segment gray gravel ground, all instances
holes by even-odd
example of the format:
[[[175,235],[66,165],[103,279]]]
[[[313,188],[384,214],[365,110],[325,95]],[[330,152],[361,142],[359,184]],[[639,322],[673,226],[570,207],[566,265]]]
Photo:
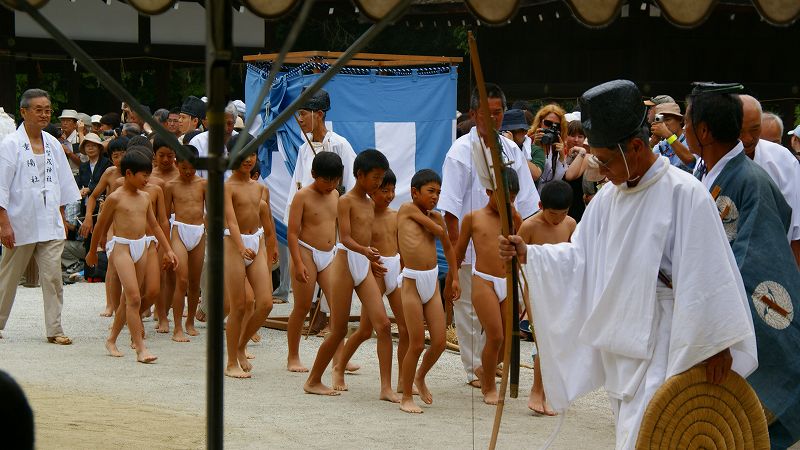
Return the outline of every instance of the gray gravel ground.
[[[133,350],[127,348],[127,330],[120,337],[119,343],[125,358],[108,357],[103,345],[111,319],[98,316],[104,305],[104,285],[80,283],[64,287],[63,323],[66,333],[75,341],[72,346],[62,347],[45,343],[41,289],[19,287],[12,315],[0,341],[0,368],[10,373],[27,391],[37,418],[38,448],[169,448],[200,448],[204,446],[205,376],[206,327],[199,323],[200,335],[188,343],[176,343],[153,331],[153,321],[145,322],[148,347],[160,359],[151,366],[136,363]],[[363,367],[357,374],[348,377],[350,391],[335,399],[303,394],[304,375],[285,372],[286,336],[282,331],[262,329],[263,342],[251,345],[250,351],[256,355],[252,380],[225,380],[225,444],[230,448],[328,448],[346,445],[355,448],[486,448],[489,441],[495,409],[482,403],[479,391],[466,386],[458,354],[447,351],[429,375],[428,384],[435,398],[432,406],[423,406],[424,415],[410,415],[400,412],[397,405],[377,400],[379,383],[374,339],[364,344],[353,359]],[[597,391],[580,400],[568,411],[562,430],[553,448],[566,449],[614,448],[613,420],[605,394]],[[559,419],[534,417],[527,408],[527,396],[532,380],[532,371],[522,368],[519,398],[507,400],[498,448],[540,448]],[[315,337],[300,343],[304,363],[310,366],[321,339]],[[272,315],[288,315],[291,305],[277,305]],[[531,345],[523,342],[523,355],[530,355]]]

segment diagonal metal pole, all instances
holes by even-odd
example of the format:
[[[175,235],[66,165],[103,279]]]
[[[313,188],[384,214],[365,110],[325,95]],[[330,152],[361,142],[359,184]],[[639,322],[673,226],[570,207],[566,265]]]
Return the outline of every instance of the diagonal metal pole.
[[[288,52],[292,48],[310,13],[315,0],[306,0],[303,4],[302,8],[289,33],[282,47],[278,56],[273,63],[266,82],[260,90],[256,100],[253,104],[258,106],[249,114],[247,114],[244,130],[250,130],[254,122],[258,112],[271,88],[273,82],[281,68]],[[238,154],[247,141],[244,139],[238,139],[235,144],[231,153]]]
[[[169,146],[189,161],[196,162],[194,155],[183,147],[175,135],[171,133],[149,114],[135,98],[118,82],[111,76],[81,48],[65,35],[36,9],[30,5],[28,1],[17,2],[33,20],[39,24],[62,48],[91,72],[113,94],[119,99],[127,103],[137,115],[148,123],[156,134],[167,142]]]
[[[378,22],[374,24],[366,31],[338,58],[334,64],[330,67],[296,99],[283,111],[253,140],[237,152],[232,152],[229,156],[229,169],[233,167],[235,163],[246,155],[254,153],[263,142],[274,134],[278,128],[287,120],[319,89],[345,66],[355,55],[378,35],[386,27],[400,17],[412,0],[401,0],[392,8],[388,14]]]

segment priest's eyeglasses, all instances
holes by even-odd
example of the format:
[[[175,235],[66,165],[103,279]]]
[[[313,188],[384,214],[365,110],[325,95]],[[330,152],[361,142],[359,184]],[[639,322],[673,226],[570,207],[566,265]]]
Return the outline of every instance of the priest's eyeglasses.
[[[592,154],[588,155],[587,159],[590,166],[594,166],[596,168],[602,168],[608,171],[611,171],[609,164],[621,154],[625,152],[624,151],[621,145],[617,144],[618,150],[619,148],[619,153],[614,153],[613,156],[606,161],[601,161],[596,155]],[[627,162],[626,165],[627,168]]]
[[[52,114],[52,109],[38,108],[24,108],[32,112],[37,115],[42,116],[44,115],[49,116]]]

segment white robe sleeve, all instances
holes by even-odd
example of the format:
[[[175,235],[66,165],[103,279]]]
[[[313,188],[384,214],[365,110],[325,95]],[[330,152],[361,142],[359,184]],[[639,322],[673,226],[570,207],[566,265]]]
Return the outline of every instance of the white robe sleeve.
[[[60,144],[55,138],[44,133],[46,139],[50,141],[51,146],[54,150],[55,163],[57,174],[60,192],[59,206],[61,206],[81,200],[81,195],[66,156]]]
[[[469,168],[462,163],[451,156],[447,156],[444,161],[442,171],[442,188],[437,208],[441,210],[449,213],[457,218],[460,222],[463,217],[463,208],[464,194],[469,191],[472,178]]]
[[[12,184],[16,170],[17,163],[14,149],[16,142],[14,138],[14,133],[4,138],[0,144],[0,208],[8,210],[10,202],[10,193]]]
[[[564,411],[573,400],[602,386],[605,381],[600,352],[579,340],[579,333],[591,313],[591,307],[587,293],[586,280],[587,276],[584,235],[591,235],[597,224],[589,209],[573,237],[573,242],[554,245],[528,245],[527,262],[523,269],[530,287],[534,324],[544,386],[548,400],[555,410]],[[580,229],[588,227],[590,233],[580,233]]]

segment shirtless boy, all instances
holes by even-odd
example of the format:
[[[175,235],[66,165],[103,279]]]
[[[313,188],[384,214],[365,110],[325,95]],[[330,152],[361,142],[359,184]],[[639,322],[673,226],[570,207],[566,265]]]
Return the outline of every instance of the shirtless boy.
[[[370,195],[375,205],[374,219],[372,223],[372,244],[379,252],[381,256],[379,262],[372,262],[372,270],[381,293],[386,295],[397,325],[399,340],[397,350],[398,374],[398,381],[397,392],[402,394],[402,386],[399,380],[402,372],[402,362],[408,348],[408,333],[405,323],[401,295],[397,280],[401,271],[401,261],[398,248],[397,235],[397,211],[388,207],[395,197],[396,175],[389,169],[384,176],[383,181],[379,189]],[[372,325],[366,315],[361,315],[361,321],[357,330],[348,338],[348,342],[352,341],[354,346],[357,347],[372,336]]]
[[[141,297],[140,292],[148,257],[146,250],[154,238],[146,235],[147,228],[152,230],[160,246],[164,248],[165,257],[162,262],[163,267],[176,267],[177,260],[163,231],[156,220],[149,194],[143,190],[152,170],[152,161],[143,152],[132,151],[126,153],[121,162],[120,169],[126,178],[123,186],[108,197],[104,203],[86,260],[90,266],[97,265],[97,245],[105,236],[106,231],[113,225],[114,234],[109,242],[113,245],[109,250],[109,263],[114,265],[122,285],[124,294],[123,300],[126,308],[127,323],[137,355],[137,361],[144,363],[153,363],[157,358],[149,352],[145,346],[143,336],[143,328],[140,315]],[[116,346],[116,341],[119,331],[113,330],[106,343],[106,348],[112,356],[123,356]]]
[[[569,241],[576,227],[576,221],[567,215],[573,196],[571,186],[563,181],[558,180],[546,184],[541,191],[540,212],[525,220],[517,233],[522,237],[526,244],[555,244]],[[538,356],[534,356],[534,382],[529,397],[528,407],[536,413],[551,416],[558,415],[547,404],[542,382],[541,369]]]
[[[171,226],[171,245],[178,259],[178,268],[176,272],[176,286],[172,303],[174,326],[172,341],[180,342],[190,342],[186,334],[193,336],[198,335],[194,322],[200,295],[200,277],[204,260],[205,250],[205,202],[206,180],[196,175],[196,170],[189,161],[179,155],[177,165],[179,173],[178,177],[165,184],[165,202],[168,215],[175,214]],[[184,295],[188,300],[188,309],[185,324],[185,334],[182,324],[184,305]],[[199,156],[198,150],[192,146],[186,147],[195,157]]]
[[[445,322],[444,311],[438,287],[438,271],[436,247],[434,239],[438,238],[442,244],[448,265],[451,269],[447,275],[444,294],[448,302],[456,301],[461,294],[457,276],[452,275],[458,268],[454,250],[447,235],[447,229],[441,214],[434,211],[441,191],[441,179],[438,174],[428,168],[419,171],[412,177],[411,184],[412,201],[402,205],[398,212],[398,239],[400,254],[405,266],[402,272],[403,282],[401,288],[404,316],[409,335],[409,347],[403,362],[401,380],[403,393],[399,409],[409,413],[423,413],[422,409],[413,401],[413,386],[417,388],[422,402],[432,404],[432,395],[426,385],[425,377],[445,349]],[[430,343],[418,370],[417,365],[420,356],[425,347],[425,324],[427,324],[430,336]]]
[[[339,359],[335,362],[332,373],[333,389],[323,384],[321,379],[324,372],[346,335],[353,291],[357,294],[362,305],[362,314],[367,315],[377,334],[377,347],[381,384],[380,399],[395,402],[399,401],[391,386],[391,374],[392,344],[389,320],[382,302],[382,296],[375,278],[370,269],[370,263],[380,259],[380,253],[372,244],[372,224],[374,217],[374,204],[368,195],[376,191],[381,185],[385,173],[389,168],[389,162],[379,150],[367,149],[358,154],[353,163],[353,172],[356,179],[355,187],[339,198],[337,209],[340,240],[331,270],[331,277],[335,281],[330,299],[331,310],[330,332],[319,349],[313,366],[304,387],[305,392],[320,395],[338,395],[337,391],[348,390],[344,378],[345,367],[356,349],[356,342],[347,341]]]
[[[320,152],[313,159],[311,172],[314,182],[297,192],[291,204],[288,221],[287,244],[292,260],[294,303],[287,325],[288,350],[287,369],[292,372],[309,372],[302,363],[299,354],[299,344],[302,325],[310,309],[316,283],[330,299],[333,280],[331,276],[331,265],[335,255],[337,208],[339,195],[336,189],[343,175],[343,164],[339,155],[333,152]]]
[[[179,172],[176,165],[176,155],[175,150],[168,146],[166,142],[158,136],[153,139],[154,159],[155,162],[152,174],[153,177],[157,178],[164,183],[171,181],[179,176]],[[160,333],[169,333],[169,325],[168,312],[172,301],[175,288],[175,273],[171,271],[167,271],[161,274],[161,288],[159,297],[156,301],[156,312],[157,324],[156,331]]]
[[[252,368],[245,351],[250,338],[260,329],[272,309],[272,285],[265,241],[274,239],[275,232],[269,209],[269,193],[266,186],[251,179],[250,172],[256,161],[256,155],[252,154],[245,158],[234,169],[231,176],[225,184],[225,219],[226,227],[224,235],[226,299],[229,303],[229,312],[226,328],[227,363],[224,375],[235,378],[250,378]],[[245,295],[246,282],[252,286],[254,297]]]
[[[495,372],[504,344],[505,317],[501,306],[507,297],[507,284],[505,276],[505,262],[500,258],[498,237],[501,229],[501,221],[496,197],[493,190],[486,190],[489,200],[484,207],[466,214],[463,219],[456,249],[456,253],[459,266],[464,259],[471,239],[475,253],[475,261],[472,271],[472,290],[471,299],[477,315],[486,337],[486,341],[481,357],[481,366],[475,369],[475,373],[480,381],[485,404],[496,405],[499,400],[495,382]],[[519,190],[519,181],[516,171],[506,167],[505,175],[508,182],[510,194],[510,202],[513,203]],[[514,225],[514,229],[519,229],[522,219],[512,207]]]
[[[105,170],[93,192],[86,198],[86,211],[95,211],[98,200],[101,195],[108,196],[115,190],[117,186],[112,186],[114,180],[122,177],[119,166],[123,156],[127,150],[127,138],[117,138],[110,141],[108,148],[113,165]],[[105,282],[106,296],[106,306],[104,311],[99,315],[105,317],[111,317],[116,309],[119,307],[121,292],[121,287],[113,265],[108,265]],[[79,231],[80,235],[84,238],[90,237],[94,223],[94,216],[87,213],[84,221]]]

